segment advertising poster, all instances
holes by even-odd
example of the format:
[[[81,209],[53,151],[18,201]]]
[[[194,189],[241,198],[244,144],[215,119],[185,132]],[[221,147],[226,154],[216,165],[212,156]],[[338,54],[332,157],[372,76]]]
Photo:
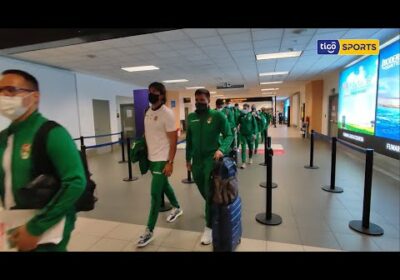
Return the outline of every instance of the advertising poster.
[[[400,97],[399,99],[400,91],[399,89],[400,85],[400,67],[399,63],[400,57],[400,42],[398,41],[383,49],[380,54],[378,90],[376,120],[376,136],[398,141],[400,141]]]
[[[339,81],[339,113],[338,124],[340,129],[342,129],[369,135],[374,135],[375,129],[375,119],[376,99],[377,87],[378,65],[378,56],[371,56],[342,71]]]

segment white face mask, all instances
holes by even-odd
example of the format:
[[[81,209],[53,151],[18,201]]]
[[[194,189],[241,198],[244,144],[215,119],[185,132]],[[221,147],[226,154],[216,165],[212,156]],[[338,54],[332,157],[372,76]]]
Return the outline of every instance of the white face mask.
[[[233,104],[228,104],[227,106],[228,108],[232,108],[233,106]]]
[[[16,120],[17,119],[27,112],[27,111],[29,107],[24,107],[23,104],[23,99],[31,95],[29,95],[24,97],[20,96],[16,96],[12,97],[8,96],[0,96],[0,114],[8,118],[12,121]]]

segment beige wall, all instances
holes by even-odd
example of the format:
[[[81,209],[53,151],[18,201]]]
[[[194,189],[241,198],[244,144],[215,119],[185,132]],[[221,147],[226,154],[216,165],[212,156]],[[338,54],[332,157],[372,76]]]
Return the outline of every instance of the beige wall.
[[[299,114],[300,110],[299,97],[299,93],[295,93],[297,94],[292,95],[291,105],[291,109],[293,110],[291,113],[291,125],[296,126],[298,127],[300,124],[299,120],[300,118]]]
[[[310,82],[305,85],[305,118],[309,117],[311,120],[312,114],[312,83]]]
[[[312,81],[306,84],[306,116],[310,117],[310,129],[313,129],[322,134],[322,112],[323,90],[323,80],[315,80],[317,81]]]
[[[180,121],[180,101],[181,103],[179,92],[175,91],[168,91],[167,94],[167,100],[166,105],[173,110],[175,117],[176,126],[177,128],[181,128]],[[175,107],[173,108],[171,108],[171,101],[175,101]]]

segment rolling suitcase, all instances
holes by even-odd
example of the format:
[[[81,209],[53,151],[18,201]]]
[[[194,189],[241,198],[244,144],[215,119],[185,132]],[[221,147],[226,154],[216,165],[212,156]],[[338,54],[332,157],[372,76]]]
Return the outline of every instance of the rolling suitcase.
[[[230,205],[213,204],[212,209],[212,228],[213,250],[216,252],[230,252],[234,251],[241,240],[242,233],[241,214],[241,200],[238,195],[235,200]]]

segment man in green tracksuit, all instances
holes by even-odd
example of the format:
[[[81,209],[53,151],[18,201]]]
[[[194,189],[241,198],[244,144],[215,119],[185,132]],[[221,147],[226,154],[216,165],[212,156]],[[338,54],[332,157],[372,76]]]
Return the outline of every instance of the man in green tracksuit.
[[[3,72],[0,81],[0,113],[12,121],[10,125],[0,133],[0,157],[2,164],[0,171],[0,194],[5,210],[26,208],[27,201],[19,194],[19,190],[33,180],[33,174],[32,144],[36,133],[47,119],[38,112],[38,107],[40,95],[38,82],[31,74],[19,70],[8,70]],[[10,240],[16,247],[20,251],[66,251],[68,242],[76,220],[75,203],[80,197],[86,186],[86,179],[82,162],[75,144],[65,127],[59,126],[54,128],[49,132],[47,142],[47,155],[59,176],[61,187],[54,200],[53,199],[31,219],[24,225],[17,228],[10,236]],[[58,244],[52,243],[40,244],[42,235],[58,224],[64,225],[62,240]]]
[[[254,154],[257,154],[258,148],[258,146],[261,138],[264,142],[264,132],[266,128],[266,119],[264,115],[260,112],[255,110],[255,108],[254,106],[254,110],[252,110],[257,122],[258,128],[258,132],[256,136],[255,145]],[[251,108],[253,109],[253,107]]]
[[[241,112],[239,108],[239,104],[237,102],[234,106],[234,113],[236,125],[236,128],[239,124],[239,118],[241,114]]]
[[[266,130],[268,134],[268,131],[269,125],[272,119],[272,115],[269,113],[265,107],[264,106],[261,110],[261,115],[263,115],[265,119],[265,132]],[[265,140],[265,135],[266,134],[262,133],[262,140],[265,144],[266,138]]]
[[[246,143],[249,149],[249,164],[252,164],[252,158],[254,146],[254,142],[256,138],[258,132],[258,128],[256,120],[252,113],[249,110],[249,105],[244,103],[243,108],[243,112],[239,119],[241,144],[242,154],[242,162],[241,169],[246,168]]]
[[[230,106],[230,101],[226,101],[226,106],[224,106],[224,101],[221,99],[217,99],[216,102],[216,109],[222,113],[223,113],[227,120],[231,131],[235,141],[236,139],[236,127],[235,114],[233,109],[231,105]],[[235,146],[236,142],[232,140],[231,149],[227,152],[229,153],[233,148],[237,148]],[[220,143],[222,142],[223,136],[221,135],[220,139]]]
[[[238,128],[239,124],[239,119],[241,115],[241,112],[239,108],[239,104],[237,103],[236,103],[233,108],[235,121],[236,132],[237,140],[236,147],[237,149],[240,145],[240,136]]]
[[[227,116],[228,122],[230,126],[231,131],[234,138],[234,141],[232,141],[231,148],[233,149],[237,147],[237,127],[235,111],[233,107],[233,104],[230,103],[232,102],[228,99],[226,102],[224,110],[223,110]]]
[[[196,111],[188,115],[188,127],[186,139],[186,154],[187,168],[192,171],[194,180],[198,188],[206,203],[205,209],[206,221],[206,226],[200,242],[205,245],[212,243],[211,218],[211,199],[210,195],[211,181],[211,175],[214,165],[214,161],[218,159],[228,152],[233,139],[231,131],[227,120],[224,115],[217,111],[209,109],[210,95],[209,90],[203,89],[199,89],[195,91]],[[220,144],[219,142],[220,134],[224,135]]]

